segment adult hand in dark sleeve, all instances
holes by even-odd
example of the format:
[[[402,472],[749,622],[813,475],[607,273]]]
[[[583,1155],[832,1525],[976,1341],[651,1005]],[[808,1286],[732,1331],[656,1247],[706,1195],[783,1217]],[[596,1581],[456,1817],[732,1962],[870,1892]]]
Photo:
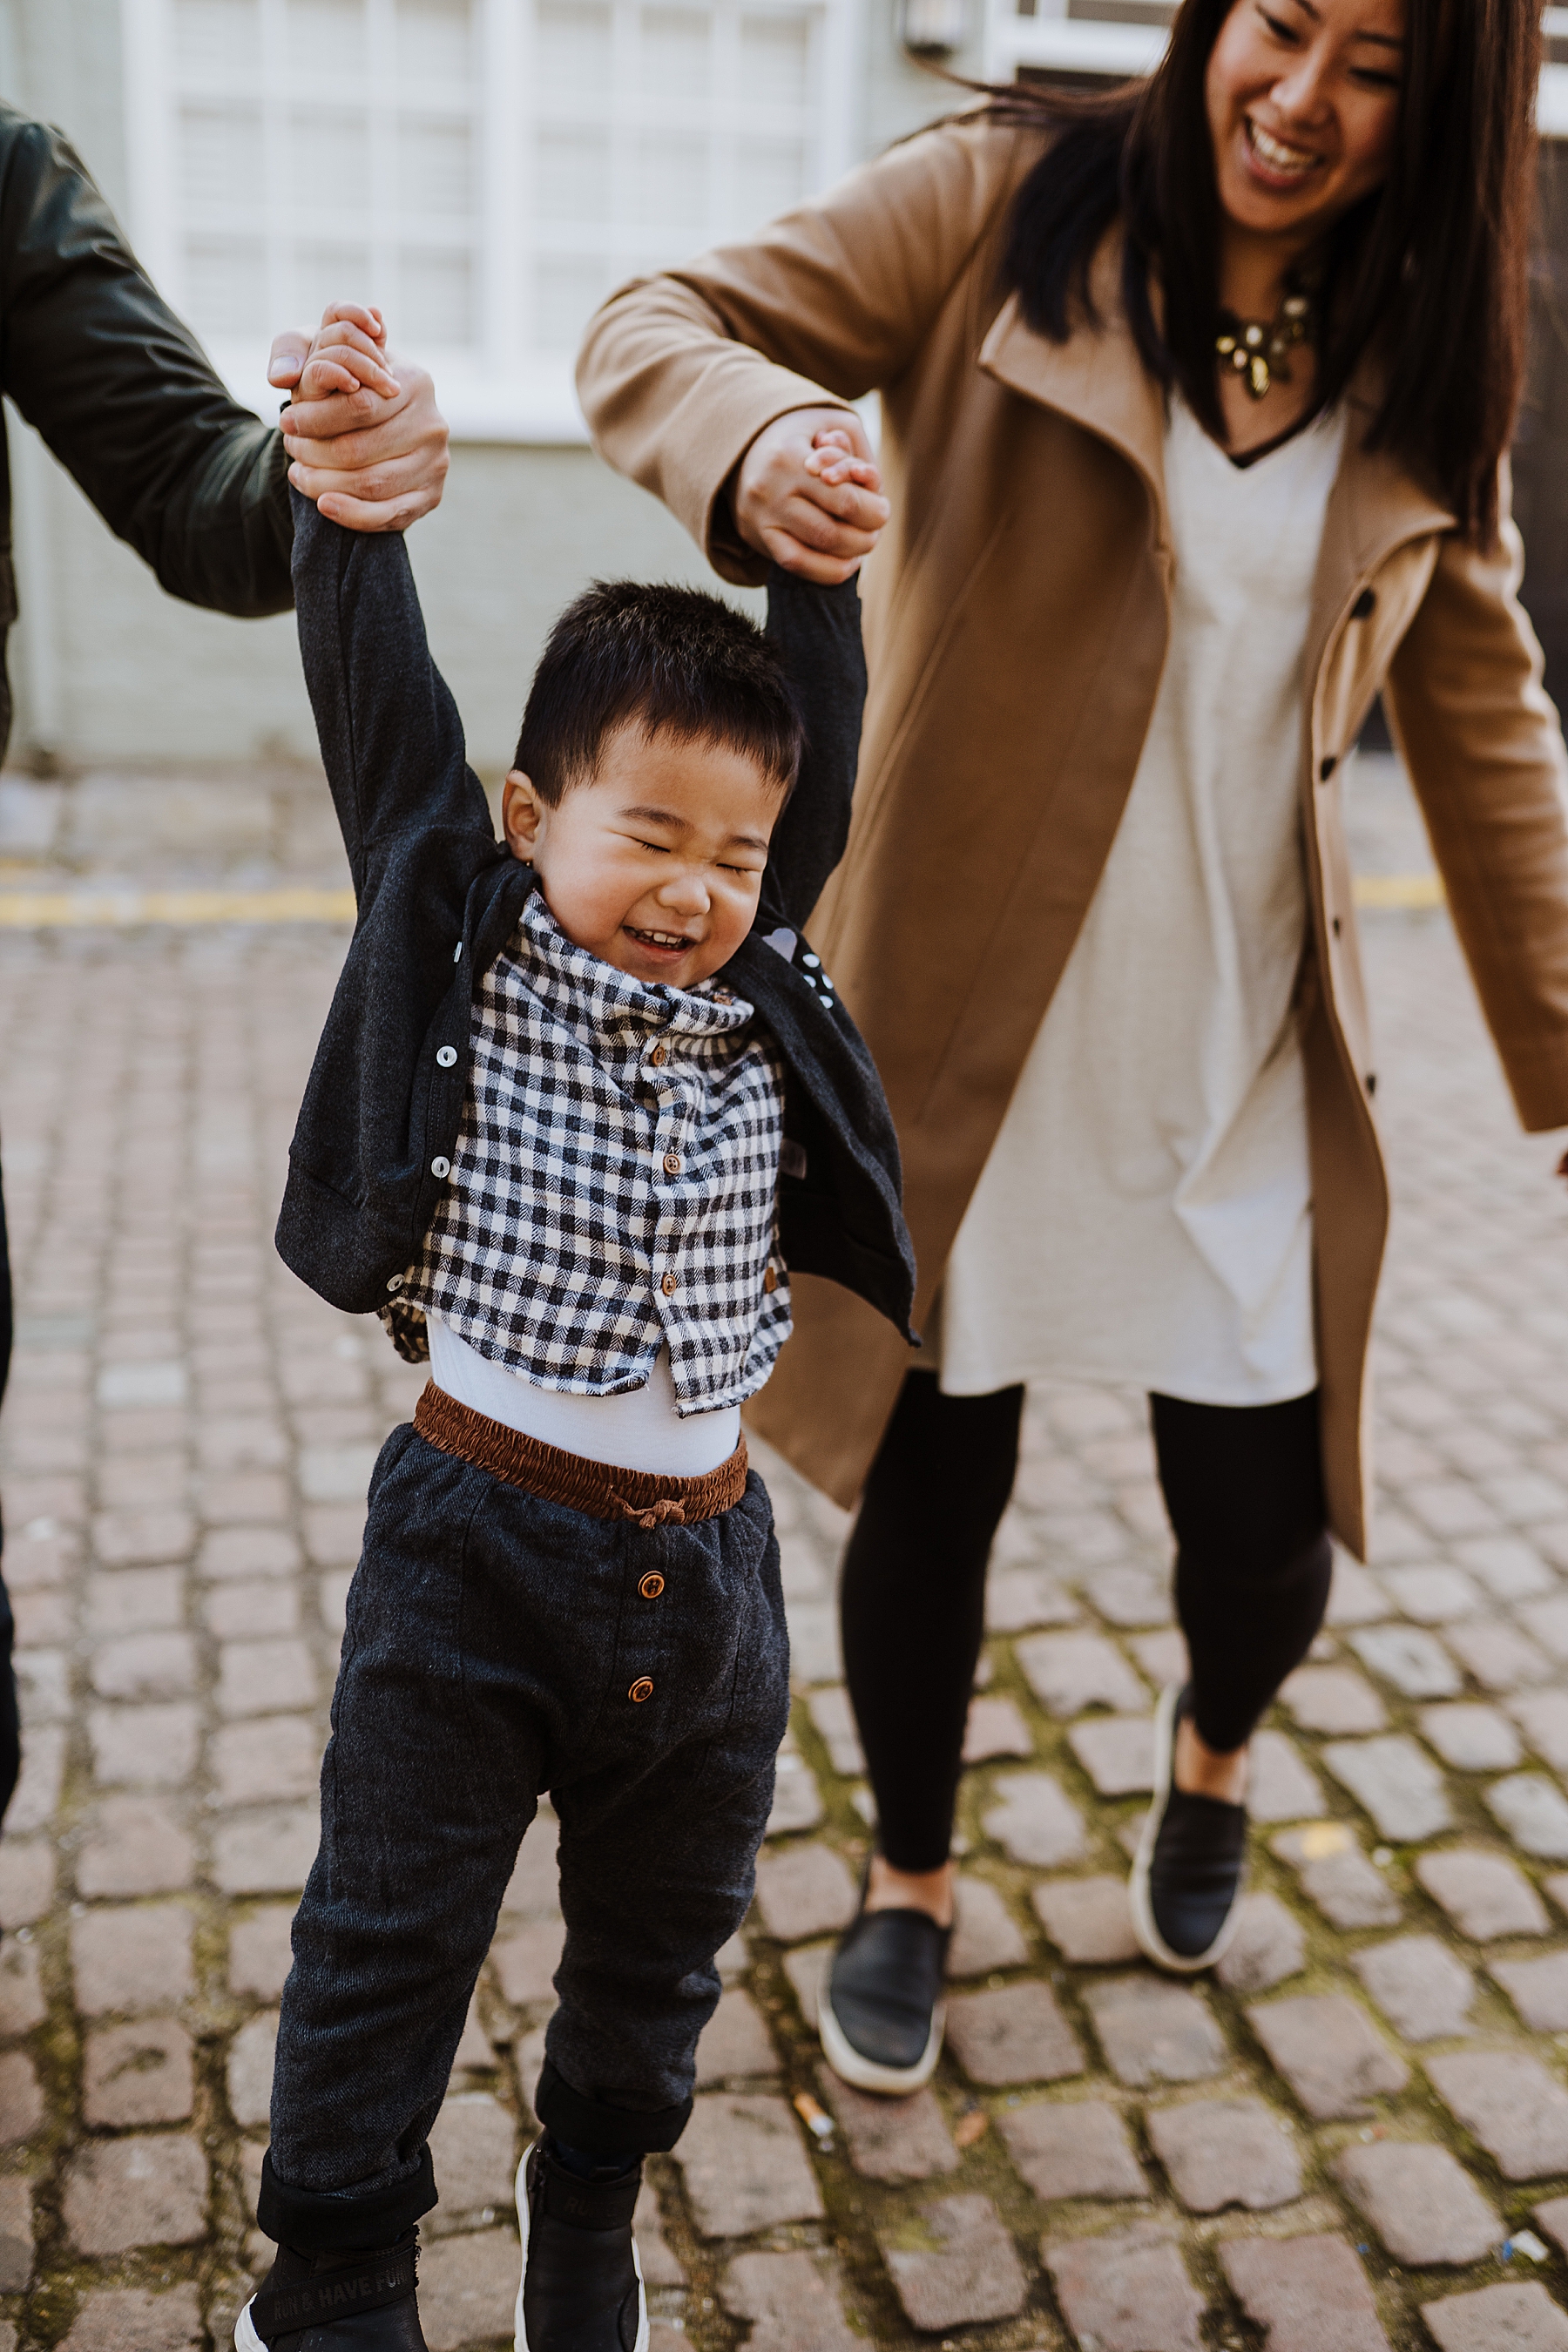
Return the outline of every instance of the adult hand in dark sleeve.
[[[327,519],[355,530],[401,530],[438,504],[448,464],[447,426],[437,407],[428,373],[405,359],[390,358],[379,311],[342,301],[329,306],[316,337],[289,333],[274,340],[268,379],[281,390],[299,387],[308,357],[331,329],[351,356],[356,373],[333,380],[330,391],[319,390],[321,368],[284,414],[283,425],[293,486],[315,500]]]

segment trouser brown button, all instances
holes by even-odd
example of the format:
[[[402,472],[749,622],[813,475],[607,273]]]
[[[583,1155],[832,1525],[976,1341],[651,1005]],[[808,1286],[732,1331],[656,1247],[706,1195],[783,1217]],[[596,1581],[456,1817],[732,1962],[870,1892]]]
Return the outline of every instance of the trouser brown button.
[[[633,1702],[640,1704],[649,1698],[653,1694],[654,1685],[650,1678],[644,1676],[638,1678],[630,1688],[628,1696]]]
[[[659,1597],[664,1589],[665,1580],[661,1574],[651,1570],[640,1579],[638,1590],[644,1600],[652,1601]]]

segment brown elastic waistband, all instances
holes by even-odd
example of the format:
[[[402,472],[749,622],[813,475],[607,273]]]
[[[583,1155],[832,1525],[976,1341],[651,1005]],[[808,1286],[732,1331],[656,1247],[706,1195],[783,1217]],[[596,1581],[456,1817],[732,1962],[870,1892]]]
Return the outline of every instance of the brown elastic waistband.
[[[733,1454],[710,1474],[684,1478],[639,1472],[573,1455],[480,1414],[444,1392],[432,1381],[424,1389],[415,1410],[414,1427],[427,1443],[542,1499],[606,1520],[632,1520],[649,1529],[663,1523],[691,1524],[719,1516],[739,1503],[745,1491],[749,1459],[743,1436]]]

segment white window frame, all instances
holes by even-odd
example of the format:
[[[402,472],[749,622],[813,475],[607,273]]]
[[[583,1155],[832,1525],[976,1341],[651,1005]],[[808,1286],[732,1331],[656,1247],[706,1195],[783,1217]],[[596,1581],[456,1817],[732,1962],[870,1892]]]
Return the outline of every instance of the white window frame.
[[[573,386],[571,355],[534,356],[523,343],[530,144],[518,137],[519,111],[529,110],[539,87],[529,53],[533,11],[521,0],[474,0],[481,46],[476,123],[481,157],[473,296],[484,343],[414,351],[437,377],[441,405],[456,438],[549,445],[582,444],[588,437]],[[170,0],[121,0],[131,232],[141,258],[176,310],[184,310],[183,221],[178,191],[177,90]],[[821,18],[817,83],[823,100],[813,114],[817,187],[829,185],[854,162],[860,76],[859,0],[809,0]],[[212,338],[210,354],[236,396],[268,418],[278,414],[278,397],[265,383],[266,350]],[[717,120],[725,102],[722,73],[712,105]],[[747,0],[749,13],[768,14],[770,0]],[[378,98],[374,44],[369,104]],[[278,315],[277,329],[313,323]],[[373,10],[391,7],[394,0],[368,0]]]

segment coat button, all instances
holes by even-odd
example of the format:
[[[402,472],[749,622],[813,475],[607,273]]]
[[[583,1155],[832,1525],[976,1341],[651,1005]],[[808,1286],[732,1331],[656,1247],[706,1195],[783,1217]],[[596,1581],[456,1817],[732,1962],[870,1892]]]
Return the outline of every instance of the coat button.
[[[1362,592],[1352,609],[1352,618],[1361,622],[1370,618],[1375,607],[1376,598],[1373,591],[1369,588]]]
[[[663,1294],[667,1297],[674,1296],[677,1286],[677,1279],[673,1273],[668,1273],[663,1276],[660,1286]]]
[[[680,1155],[677,1151],[669,1150],[664,1156],[662,1164],[666,1173],[672,1176],[679,1174],[682,1163]]]
[[[1338,763],[1337,757],[1330,754],[1321,761],[1319,772],[1320,782],[1326,782],[1331,780],[1336,770]]]
[[[444,1180],[450,1172],[450,1161],[444,1156],[437,1155],[431,1162],[431,1172],[436,1178]]]
[[[645,1675],[633,1682],[627,1696],[633,1703],[641,1704],[653,1696],[654,1685],[652,1680]]]
[[[644,1599],[651,1601],[658,1599],[664,1590],[665,1580],[662,1575],[656,1571],[649,1571],[640,1579],[638,1588],[639,1593]]]
[[[651,1066],[661,1068],[668,1059],[668,1050],[661,1042],[653,1047],[649,1055]]]
[[[449,1045],[443,1045],[437,1051],[436,1059],[437,1066],[443,1068],[450,1068],[456,1066],[458,1057],[457,1049]]]
[[[1340,937],[1342,932],[1342,920],[1337,915],[1331,918],[1331,929],[1332,934],[1336,939]]]

